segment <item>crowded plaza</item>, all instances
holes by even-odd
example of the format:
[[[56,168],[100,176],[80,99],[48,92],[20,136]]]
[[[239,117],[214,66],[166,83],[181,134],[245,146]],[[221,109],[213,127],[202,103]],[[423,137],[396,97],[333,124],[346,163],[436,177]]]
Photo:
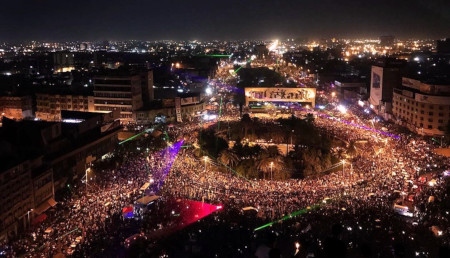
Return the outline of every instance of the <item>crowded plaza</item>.
[[[336,111],[318,112],[313,123],[323,134],[349,142],[359,142],[357,154],[341,162],[338,169],[315,177],[293,178],[285,180],[249,179],[223,168],[223,164],[209,157],[195,156],[196,133],[204,125],[193,123],[175,124],[165,130],[166,148],[153,148],[150,135],[118,147],[112,155],[115,161],[105,164],[94,162],[89,173],[73,185],[67,185],[70,194],[58,197],[58,204],[48,212],[48,218],[33,227],[19,238],[3,245],[3,257],[137,257],[133,249],[141,248],[146,257],[340,257],[411,257],[444,257],[450,245],[448,206],[438,205],[447,201],[446,181],[449,159],[434,153],[435,145],[432,141],[409,134],[400,133],[392,124],[374,124],[361,108],[353,107],[346,116],[337,116]],[[202,216],[195,214],[192,219],[186,209],[193,209],[196,204],[214,206]],[[136,202],[146,196],[152,196],[151,202]],[[330,241],[342,244],[342,248],[337,248]],[[226,116],[228,121],[238,117]]]

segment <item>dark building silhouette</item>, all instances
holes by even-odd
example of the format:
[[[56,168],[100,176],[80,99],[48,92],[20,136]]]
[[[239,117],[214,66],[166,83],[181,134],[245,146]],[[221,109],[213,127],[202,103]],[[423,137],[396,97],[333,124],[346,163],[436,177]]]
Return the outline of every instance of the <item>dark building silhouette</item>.
[[[446,54],[450,54],[450,38],[448,38],[441,40],[437,40],[436,44],[436,48],[438,53]]]
[[[395,37],[391,35],[384,35],[386,36],[381,36],[379,37],[380,43],[381,46],[390,47],[392,47],[393,46],[395,41]]]

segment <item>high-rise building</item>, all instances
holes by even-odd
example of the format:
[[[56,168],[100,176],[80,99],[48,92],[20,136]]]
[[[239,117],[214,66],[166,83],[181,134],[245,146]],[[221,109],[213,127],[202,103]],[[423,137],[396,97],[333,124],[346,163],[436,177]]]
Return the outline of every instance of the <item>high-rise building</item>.
[[[154,100],[154,88],[153,72],[152,70],[148,70],[140,73],[141,75],[142,99],[144,104],[148,103],[153,100]]]
[[[393,59],[381,59],[377,61],[376,65],[373,65],[371,71],[370,94],[369,102],[372,108],[376,114],[382,117],[386,120],[389,120],[392,113],[392,105],[393,89],[401,86],[401,69],[404,65],[404,61]]]
[[[62,52],[57,52],[53,53],[54,71],[57,72],[67,72],[75,69],[74,66],[74,53],[73,53],[66,51],[60,51]]]
[[[120,110],[120,119],[122,123],[134,123],[136,120],[134,111],[141,109],[143,105],[142,87],[148,89],[142,81],[142,75],[131,71],[120,69],[115,70],[109,70],[105,71],[101,74],[94,77],[94,101],[95,111],[99,112],[103,112],[116,110]],[[149,94],[147,91],[148,96],[149,98]]]
[[[269,51],[266,45],[260,44],[261,45],[256,45],[255,47],[256,57],[259,59],[263,59],[268,57]]]

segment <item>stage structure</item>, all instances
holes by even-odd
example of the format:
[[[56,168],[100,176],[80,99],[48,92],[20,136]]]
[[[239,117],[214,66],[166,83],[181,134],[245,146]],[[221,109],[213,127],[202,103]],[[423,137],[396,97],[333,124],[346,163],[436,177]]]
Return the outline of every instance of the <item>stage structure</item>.
[[[249,87],[245,89],[245,106],[264,105],[265,103],[278,104],[287,104],[292,103],[301,104],[303,107],[308,105],[313,108],[315,107],[316,88],[291,88],[269,87]]]

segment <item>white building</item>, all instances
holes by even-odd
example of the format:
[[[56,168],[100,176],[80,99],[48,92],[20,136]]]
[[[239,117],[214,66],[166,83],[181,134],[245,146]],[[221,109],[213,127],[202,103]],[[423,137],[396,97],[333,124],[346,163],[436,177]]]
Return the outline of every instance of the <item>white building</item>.
[[[440,85],[432,84],[409,78],[403,77],[402,80],[402,89],[395,89],[393,93],[393,120],[397,123],[404,126],[413,131],[423,135],[444,135],[449,124],[450,116],[450,84]]]

